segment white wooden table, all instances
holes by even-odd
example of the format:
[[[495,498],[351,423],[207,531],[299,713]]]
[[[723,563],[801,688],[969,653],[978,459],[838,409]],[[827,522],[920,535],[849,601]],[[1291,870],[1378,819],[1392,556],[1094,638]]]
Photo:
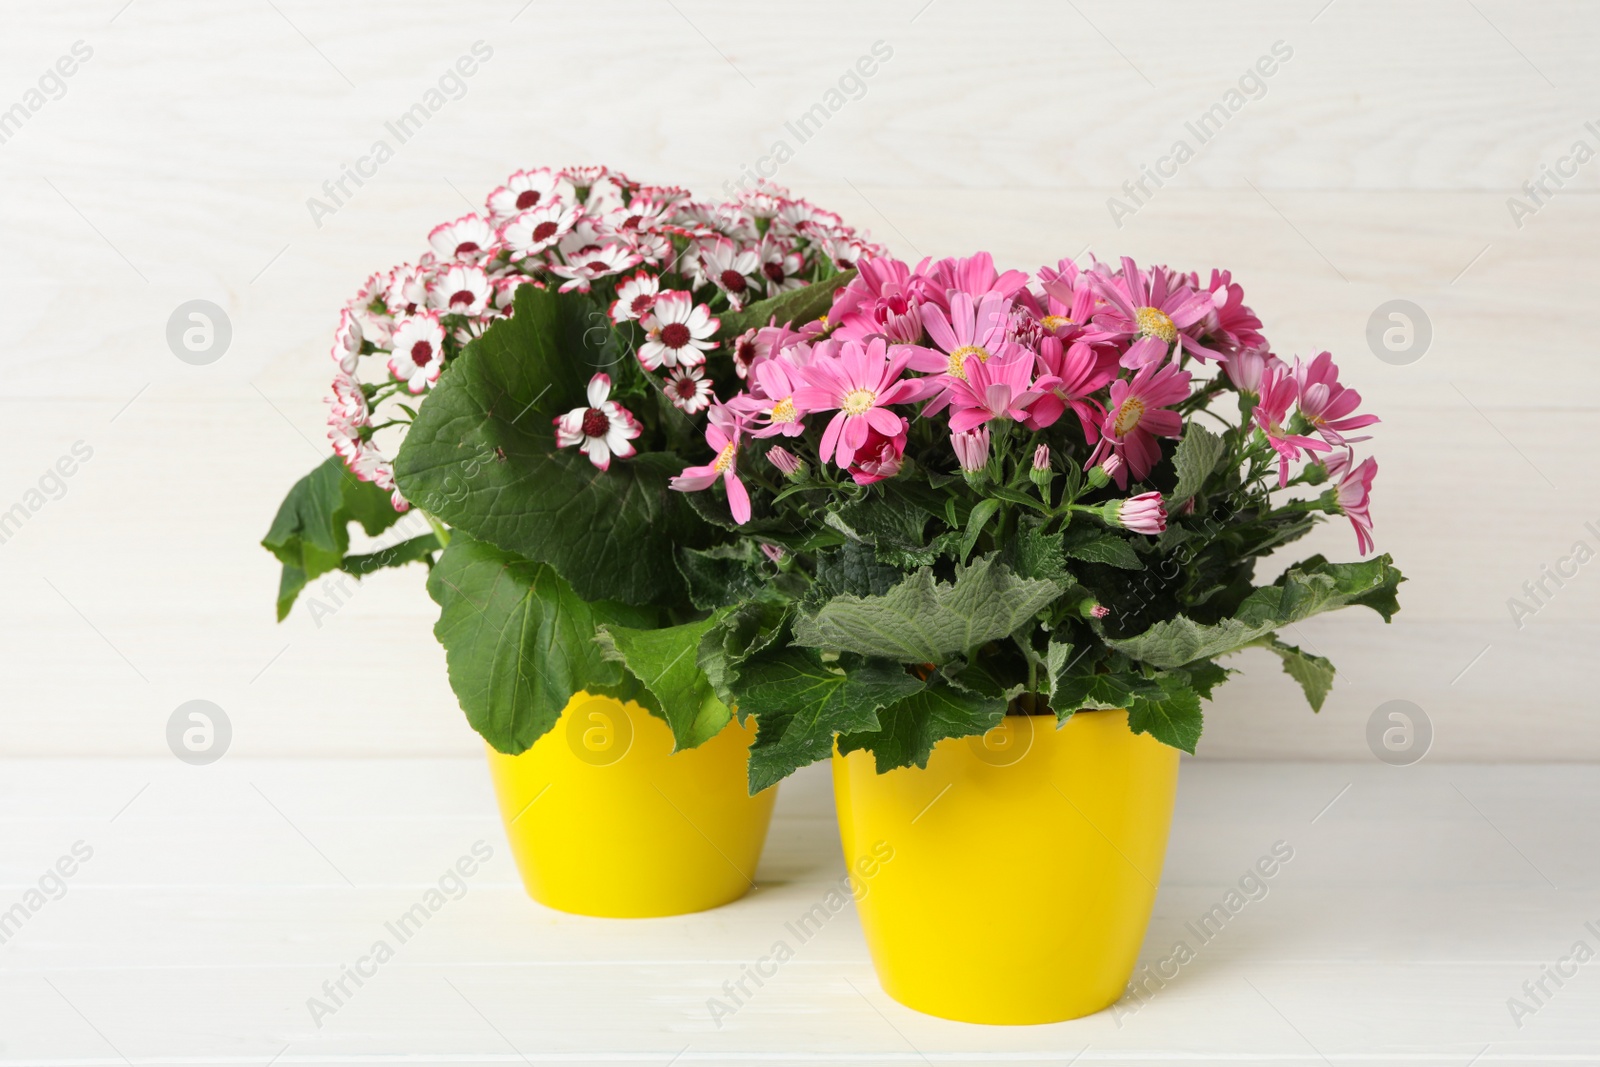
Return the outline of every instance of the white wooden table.
[[[1164,987],[1083,1021],[1025,1028],[975,1027],[924,1017],[891,1001],[878,989],[853,910],[841,911],[733,1014],[714,1023],[707,1002],[777,941],[841,873],[825,768],[811,768],[784,786],[755,892],[730,907],[677,919],[618,921],[571,917],[533,905],[519,885],[492,806],[485,768],[476,760],[255,760],[230,756],[200,769],[169,759],[36,760],[0,762],[0,908],[8,908],[80,840],[93,854],[0,948],[0,1067],[138,1064],[695,1064],[904,1063],[1491,1064],[1600,1063],[1600,960],[1583,966],[1517,1027],[1506,1003],[1581,940],[1599,948],[1600,846],[1600,770],[1590,767],[1189,762],[1184,769],[1174,836],[1143,960],[1155,965],[1182,939],[1195,954]],[[403,945],[386,928],[480,840],[493,857]],[[1188,926],[1221,902],[1254,861],[1282,840],[1294,858],[1206,944]],[[383,938],[396,948],[390,958],[316,1025],[306,1003]]]

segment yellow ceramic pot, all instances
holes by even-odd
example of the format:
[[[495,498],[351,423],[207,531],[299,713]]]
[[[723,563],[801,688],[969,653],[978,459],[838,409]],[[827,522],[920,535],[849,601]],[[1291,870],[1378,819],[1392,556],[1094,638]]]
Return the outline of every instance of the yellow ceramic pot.
[[[1105,1008],[1121,997],[1137,959],[1159,883],[1176,790],[1178,751],[1128,729],[1125,711],[1076,713],[1059,731],[1053,717],[1011,716],[986,736],[940,741],[925,769],[905,768],[878,775],[867,751],[833,758],[836,803],[846,863],[857,879],[858,910],[878,976],[888,995],[919,1011],[958,1021],[998,1024],[1046,1023],[1080,1017]]]
[[[523,754],[511,757],[489,749],[490,767],[512,851],[528,894],[542,904],[565,912],[604,917],[654,917],[701,911],[734,901],[750,889],[768,828],[776,787],[750,798],[747,793],[747,761],[755,728],[732,722],[718,735],[697,748],[674,753],[670,728],[638,705],[580,692],[572,698],[556,726]]]

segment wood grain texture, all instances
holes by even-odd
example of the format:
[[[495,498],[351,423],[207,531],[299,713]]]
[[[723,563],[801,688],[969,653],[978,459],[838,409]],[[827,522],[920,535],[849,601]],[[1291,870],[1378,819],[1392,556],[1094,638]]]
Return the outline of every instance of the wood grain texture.
[[[1324,712],[1314,717],[1272,660],[1248,654],[1210,712],[1202,757],[1364,758],[1366,720],[1387,699],[1413,700],[1435,723],[1434,760],[1595,760],[1600,756],[1589,655],[1600,627],[1600,575],[1585,567],[1519,627],[1507,603],[1581,539],[1600,549],[1600,483],[1590,447],[1600,427],[1591,332],[1600,162],[1588,164],[1518,228],[1506,199],[1592,131],[1598,15],[1592,5],[1323,0],[1207,6],[1170,2],[816,4],[758,15],[730,2],[631,5],[616,12],[520,2],[211,5],[192,0],[112,1],[18,9],[0,43],[3,108],[80,39],[94,55],[0,150],[0,270],[12,326],[0,360],[0,511],[15,503],[78,440],[95,455],[0,551],[1,750],[18,755],[161,754],[165,719],[180,701],[205,696],[229,711],[239,755],[471,755],[475,742],[453,707],[418,570],[316,593],[334,612],[271,624],[275,564],[256,546],[284,489],[322,456],[327,339],[338,305],[371,271],[418,254],[430,224],[464,211],[516,165],[597,160],[713,193],[757,159],[879,39],[894,53],[777,177],[871,230],[907,258],[992,248],[1002,262],[1028,267],[1087,252],[1234,270],[1282,355],[1331,349],[1384,423],[1377,428],[1377,535],[1411,578],[1395,625],[1355,612],[1306,624],[1294,638],[1334,656],[1342,673]],[[479,39],[494,53],[449,103],[334,215],[314,224],[305,205]],[[1106,207],[1280,40],[1293,52],[1179,172],[1118,226]],[[235,330],[228,355],[206,368],[179,363],[163,341],[172,308],[199,296],[225,307]],[[1407,367],[1384,364],[1366,347],[1368,316],[1397,296],[1421,304],[1434,327],[1431,350]],[[1350,531],[1328,527],[1303,548],[1349,556]]]

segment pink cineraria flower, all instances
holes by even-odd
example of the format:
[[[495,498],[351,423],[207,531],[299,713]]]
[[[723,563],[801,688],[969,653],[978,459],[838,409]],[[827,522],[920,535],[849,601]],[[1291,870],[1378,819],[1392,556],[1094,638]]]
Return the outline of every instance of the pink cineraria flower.
[[[781,435],[792,437],[800,435],[805,429],[796,402],[796,393],[804,384],[799,367],[781,358],[773,358],[756,363],[751,372],[753,380],[750,391],[730,403],[730,407],[747,417],[763,417],[765,421],[761,428],[752,432],[752,437],[767,437]]]
[[[345,374],[354,374],[361,351],[363,334],[360,322],[350,309],[343,309],[341,313],[330,354],[333,360]]]
[[[434,279],[429,289],[429,306],[442,314],[473,316],[481,315],[489,305],[492,289],[489,279],[481,267],[454,265]]]
[[[1023,352],[1007,358],[996,358],[986,362],[973,356],[968,357],[963,377],[946,379],[952,408],[949,423],[952,432],[968,431],[994,418],[1005,417],[1019,422],[1028,418],[1028,409],[1058,382],[1053,376],[1047,375],[1035,381],[1033,375],[1035,360],[1030,354]]]
[[[1347,432],[1380,422],[1376,415],[1353,415],[1361,400],[1360,393],[1338,384],[1338,370],[1329,352],[1324,351],[1305,364],[1296,356],[1293,374],[1298,393],[1297,404],[1300,412],[1327,442],[1339,446],[1370,439],[1370,435],[1352,438],[1344,436]]]
[[[1287,486],[1289,462],[1301,459],[1302,452],[1329,452],[1332,448],[1322,441],[1289,433],[1284,427],[1296,398],[1297,384],[1293,373],[1281,364],[1267,366],[1262,375],[1259,398],[1253,412],[1253,419],[1279,457],[1280,488]]]
[[[1188,397],[1191,375],[1170,363],[1147,365],[1139,369],[1131,380],[1119,378],[1111,383],[1109,396],[1111,405],[1101,425],[1102,438],[1085,467],[1100,463],[1120,488],[1126,488],[1130,474],[1134,481],[1142,480],[1161,458],[1157,436],[1178,437],[1182,428],[1181,415],[1166,409]]]
[[[1167,527],[1167,515],[1160,492],[1147,492],[1115,503],[1115,522],[1123,528],[1142,534],[1153,535],[1164,532]]]
[[[737,463],[742,431],[738,418],[724,406],[718,405],[711,409],[704,437],[716,454],[711,464],[686,468],[681,474],[670,479],[670,488],[679,491],[699,491],[707,488],[719,478],[723,481],[732,515],[736,523],[743,524],[751,518],[751,506],[747,490],[738,476]]]
[[[720,320],[711,316],[705,305],[695,305],[691,293],[680,291],[667,291],[659,294],[650,312],[641,322],[646,332],[646,339],[638,351],[638,360],[648,370],[684,365],[697,366],[704,363],[704,352],[718,346],[711,339],[720,326]]]
[[[500,239],[510,253],[510,259],[514,262],[542,253],[556,245],[572,231],[578,219],[577,208],[555,200],[547,204],[518,213],[503,225],[500,231]]]
[[[1252,310],[1243,304],[1242,287],[1232,281],[1230,271],[1212,269],[1209,287],[1212,307],[1204,322],[1200,336],[1215,340],[1225,355],[1248,348],[1265,348],[1267,343],[1260,331],[1262,323]],[[1195,284],[1198,289],[1198,278],[1194,277]]]
[[[595,467],[603,471],[608,470],[612,456],[623,459],[632,457],[637,452],[631,441],[641,435],[642,428],[630,412],[615,401],[609,399],[611,381],[608,375],[600,372],[591,378],[586,391],[587,406],[576,408],[552,420],[556,428],[556,442],[558,447],[578,446]]]
[[[371,412],[360,383],[350,374],[341,370],[335,372],[329,404],[328,435],[334,451],[348,462],[365,446],[361,431],[370,424]]]
[[[856,452],[848,470],[856,484],[864,486],[897,475],[901,469],[907,438],[907,421],[901,417],[902,428],[898,434],[886,435],[874,427],[869,429],[866,440]]]
[[[573,291],[588,292],[594,280],[620,273],[639,264],[641,260],[640,256],[622,244],[611,243],[571,258],[564,264],[550,264],[549,269],[554,275],[569,279],[559,287],[561,292]]]
[[[547,167],[518,171],[511,175],[504,184],[490,193],[487,203],[491,216],[499,221],[505,221],[522,212],[547,205],[552,201],[570,198],[573,192],[571,185]]]
[[[1038,273],[1044,294],[1039,321],[1040,327],[1060,337],[1064,343],[1079,339],[1093,344],[1109,338],[1092,323],[1093,317],[1103,305],[1088,277],[1072,259],[1062,259],[1056,268],[1041,267]]]
[[[1005,350],[1011,304],[1009,298],[996,294],[989,294],[976,301],[966,292],[954,292],[947,312],[932,304],[923,306],[923,324],[938,350],[918,346],[907,349],[911,354],[910,368],[923,372],[942,372],[957,378],[964,377],[968,360],[974,357],[985,363],[993,357],[1012,354]]]
[[[931,265],[927,258],[915,270],[927,299],[940,308],[951,310],[953,294],[960,293],[978,301],[991,294],[1008,300],[1028,282],[1028,274],[1014,269],[999,275],[989,253],[981,252],[967,259],[947,258]]]
[[[689,415],[695,415],[709,407],[714,398],[712,382],[704,378],[701,367],[680,367],[670,371],[664,390],[674,405]]]
[[[900,379],[912,355],[907,349],[890,356],[886,340],[877,337],[867,342],[845,341],[838,346],[837,355],[820,355],[798,372],[806,384],[796,392],[793,399],[802,413],[832,410],[836,412],[824,430],[819,451],[824,462],[831,458],[840,468],[849,468],[857,451],[867,444],[870,428],[887,437],[901,433],[903,419],[887,409],[890,405],[917,402],[939,387],[935,378]]]
[[[616,290],[616,299],[611,305],[609,311],[612,322],[619,323],[629,320],[641,320],[653,307],[660,291],[659,278],[642,270],[623,280]]]
[[[969,474],[976,473],[984,469],[988,462],[990,453],[990,432],[986,426],[980,426],[975,429],[963,432],[955,432],[950,435],[951,445],[962,471]]]
[[[405,319],[397,325],[392,338],[393,349],[387,366],[397,379],[404,381],[412,394],[421,394],[436,382],[443,367],[444,359],[443,345],[444,333],[436,314],[428,312]]]
[[[1373,525],[1369,509],[1371,487],[1378,469],[1377,460],[1370,456],[1358,465],[1354,465],[1353,451],[1348,449],[1341,452],[1335,452],[1324,461],[1330,480],[1334,482],[1339,510],[1350,520],[1357,536],[1359,553],[1364,556],[1374,548],[1371,532]]]
[[[450,261],[475,262],[490,255],[496,247],[496,234],[494,228],[483,218],[474,212],[451,222],[441,224],[430,231],[428,238],[431,248],[440,259]]]
[[[760,271],[761,259],[754,249],[746,248],[741,250],[733,241],[723,236],[700,245],[697,273],[728,295],[731,306],[736,310],[742,307],[752,294],[755,275]]]
[[[1091,398],[1119,373],[1115,354],[1078,340],[1066,346],[1059,336],[1046,336],[1039,343],[1038,363],[1041,373],[1056,380],[1046,393],[1030,407],[1024,424],[1030,429],[1038,430],[1051,426],[1070,408],[1078,417],[1088,444],[1098,441],[1100,425],[1105,414],[1099,403]]]
[[[892,342],[912,344],[920,340],[923,330],[921,310],[914,296],[914,286],[909,267],[901,261],[868,257],[858,263],[858,276],[836,293],[828,318],[837,324],[834,335],[841,340],[859,340],[880,333]]]
[[[1131,258],[1123,257],[1121,274],[1115,277],[1103,263],[1090,276],[1091,283],[1108,305],[1096,319],[1096,325],[1119,339],[1132,339],[1133,343],[1122,357],[1123,367],[1138,368],[1164,359],[1175,342],[1199,359],[1219,358],[1222,354],[1202,345],[1192,334],[1212,308],[1209,297],[1190,288],[1184,279],[1160,266],[1151,269],[1147,279]]]

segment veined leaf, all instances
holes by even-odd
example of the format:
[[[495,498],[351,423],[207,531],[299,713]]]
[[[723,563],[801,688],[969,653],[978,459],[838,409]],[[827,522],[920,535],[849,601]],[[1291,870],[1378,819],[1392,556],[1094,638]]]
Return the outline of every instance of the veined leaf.
[[[597,637],[603,653],[624,663],[656,699],[659,712],[673,730],[676,750],[696,747],[720,732],[731,717],[728,707],[715,698],[710,684],[697,662],[697,653],[703,638],[720,623],[725,611],[698,622],[656,629],[636,629],[613,624],[601,624]]]
[[[942,663],[951,656],[1010,635],[1061,593],[1061,587],[1050,581],[1020,578],[989,555],[958,569],[954,583],[937,582],[930,568],[919,569],[881,596],[840,595],[799,616],[794,625],[794,644],[912,663]]]
[[[1191,498],[1200,490],[1226,450],[1225,441],[1198,421],[1191,421],[1185,429],[1184,435],[1175,452],[1173,461],[1178,477],[1176,485],[1165,501],[1167,507],[1171,508]]]
[[[759,728],[750,752],[749,779],[752,796],[801,767],[828,757],[832,753],[834,734],[879,730],[878,710],[921,690],[923,682],[895,667],[866,664],[854,666],[848,671],[825,665],[799,649],[785,649],[773,655],[758,656],[741,666],[733,688],[741,715],[754,714]]]
[[[284,499],[262,544],[284,565],[277,606],[278,620],[284,619],[305,583],[341,566],[349,546],[349,523],[358,521],[369,536],[378,534],[401,518],[392,505],[390,494],[371,483],[360,481],[348,472],[339,456],[331,456],[297,482]]]
[[[1299,648],[1274,639],[1264,646],[1280,657],[1284,672],[1290,675],[1301,687],[1313,711],[1319,711],[1331,689],[1335,675],[1335,666],[1328,658],[1304,652]]]
[[[1199,695],[1181,680],[1165,677],[1159,680],[1159,695],[1137,695],[1127,707],[1129,728],[1136,733],[1147,733],[1164,744],[1193,754],[1202,732],[1203,720]]]
[[[638,611],[619,606],[584,602],[549,566],[514,555],[457,530],[429,576],[428,592],[442,610],[434,632],[446,651],[449,680],[470,723],[495,749],[512,755],[524,751],[553,726],[573,694],[581,690],[610,693],[624,682],[623,665],[606,659],[594,639],[597,621],[648,625],[648,619]]]
[[[837,740],[841,754],[865,748],[873,753],[878,774],[898,767],[915,766],[925,768],[934,746],[939,740],[983,734],[1000,723],[1006,713],[1007,701],[998,697],[982,695],[940,682],[929,682],[928,687],[878,710],[879,730],[842,734]]]
[[[1258,589],[1243,600],[1235,616],[1212,625],[1197,623],[1185,616],[1157,623],[1144,632],[1126,639],[1104,639],[1109,647],[1158,668],[1173,668],[1242,648],[1288,624],[1324,612],[1355,604],[1371,607],[1388,621],[1399,607],[1394,590],[1403,578],[1387,554],[1364,562],[1333,565],[1318,555],[1288,570],[1275,584]]]

